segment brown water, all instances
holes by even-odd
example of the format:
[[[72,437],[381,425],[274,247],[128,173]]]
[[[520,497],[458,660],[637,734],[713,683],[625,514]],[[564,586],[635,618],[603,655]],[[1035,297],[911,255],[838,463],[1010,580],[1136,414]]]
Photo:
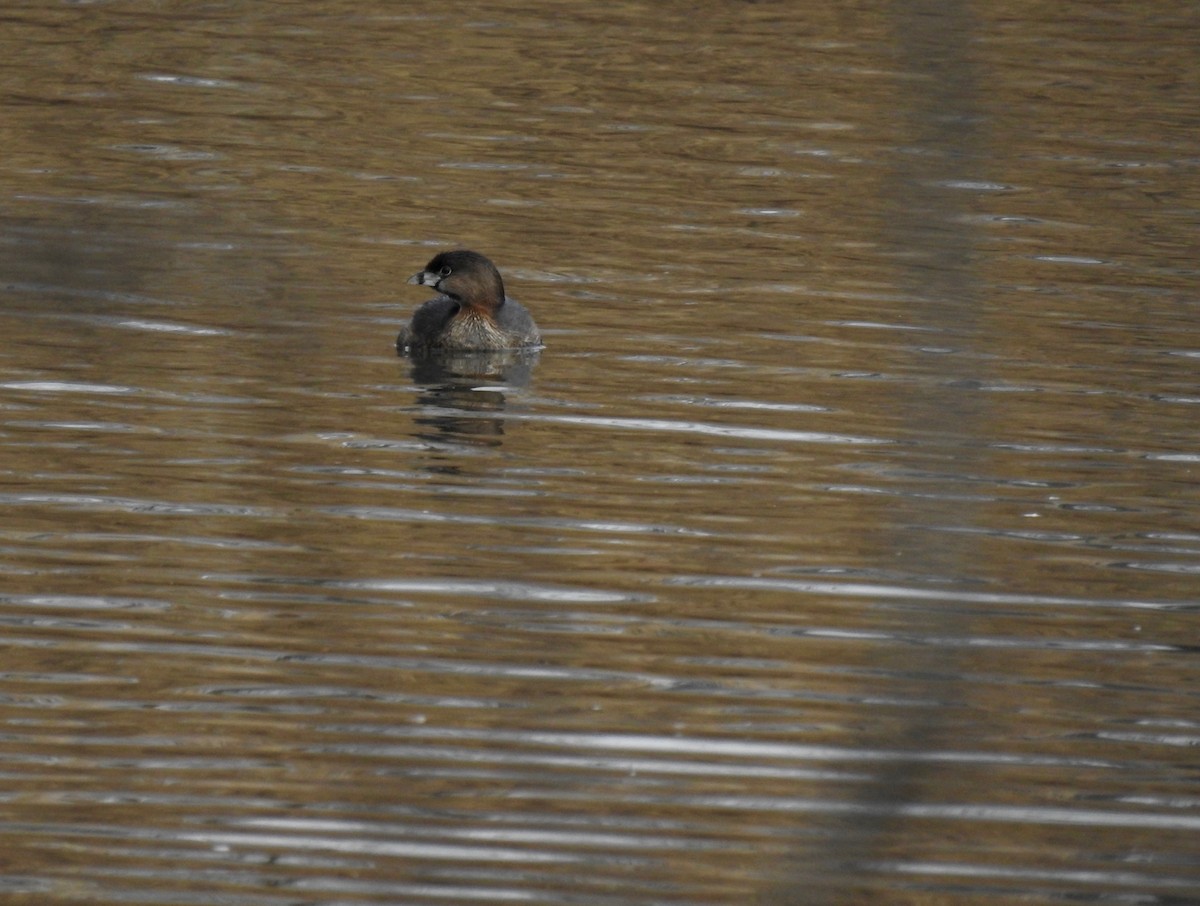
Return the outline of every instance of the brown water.
[[[1188,903],[1200,901],[1200,482],[1200,295],[1198,291],[1200,24],[1190,4],[1114,2],[1102,4],[493,3],[14,3],[0,24],[0,330],[0,900],[6,903],[301,904]],[[457,362],[458,374],[415,369],[390,344],[423,292],[402,283],[438,249],[458,244],[489,253],[542,326],[548,346],[531,368]]]

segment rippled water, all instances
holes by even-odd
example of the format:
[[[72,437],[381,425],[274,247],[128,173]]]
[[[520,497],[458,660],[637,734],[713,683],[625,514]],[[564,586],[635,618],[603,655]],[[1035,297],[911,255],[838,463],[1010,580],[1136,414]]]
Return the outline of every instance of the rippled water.
[[[1189,903],[1200,899],[1197,638],[1200,591],[1198,199],[1196,15],[1175,4],[1039,5],[563,4],[17,4],[4,14],[0,59],[6,153],[0,164],[0,641],[0,899],[15,903],[336,904],[359,903]],[[422,293],[402,282],[438,249],[458,244],[486,251],[542,326],[548,346],[534,362],[454,361],[436,369],[395,357],[391,342]]]

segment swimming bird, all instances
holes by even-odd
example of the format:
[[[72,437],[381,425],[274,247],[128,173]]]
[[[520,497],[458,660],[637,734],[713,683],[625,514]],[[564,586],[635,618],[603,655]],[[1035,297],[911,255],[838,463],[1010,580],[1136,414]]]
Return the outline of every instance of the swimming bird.
[[[507,297],[499,270],[486,256],[470,250],[453,250],[437,254],[422,270],[408,279],[407,283],[434,287],[441,295],[420,305],[396,338],[399,352],[420,353],[439,351],[488,351],[530,348],[542,345],[540,333],[530,313],[519,303]]]

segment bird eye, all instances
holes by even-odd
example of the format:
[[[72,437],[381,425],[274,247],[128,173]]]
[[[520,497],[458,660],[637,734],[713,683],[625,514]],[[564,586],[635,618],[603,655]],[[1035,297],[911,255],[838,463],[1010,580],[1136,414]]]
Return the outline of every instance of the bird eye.
[[[438,272],[438,276],[443,278],[449,276],[453,270],[448,266],[443,266]]]

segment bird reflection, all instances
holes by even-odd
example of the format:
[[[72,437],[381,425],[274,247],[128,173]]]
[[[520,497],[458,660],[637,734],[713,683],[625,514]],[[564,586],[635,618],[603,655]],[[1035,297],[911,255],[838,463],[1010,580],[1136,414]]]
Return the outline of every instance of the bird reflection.
[[[412,380],[422,388],[417,398],[422,413],[414,419],[424,429],[417,434],[424,439],[480,446],[498,446],[502,443],[508,390],[528,385],[539,354],[538,350],[500,350],[496,351],[442,352],[415,355],[410,358]]]

